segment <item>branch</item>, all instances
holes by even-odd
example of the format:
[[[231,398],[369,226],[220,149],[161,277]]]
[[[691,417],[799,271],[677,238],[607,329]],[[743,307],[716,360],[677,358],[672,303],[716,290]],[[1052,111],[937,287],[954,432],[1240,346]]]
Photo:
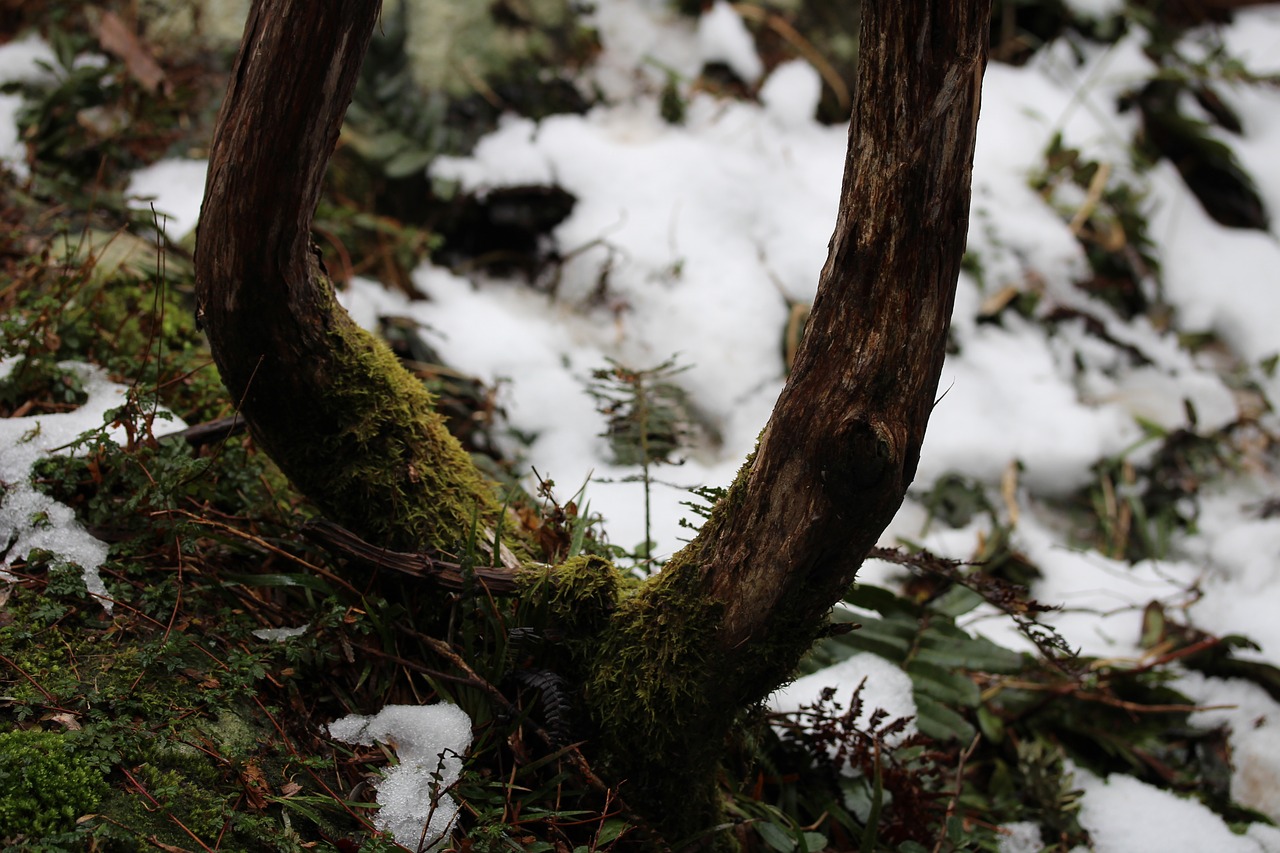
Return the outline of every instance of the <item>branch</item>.
[[[468,571],[491,592],[497,594],[515,594],[518,590],[516,579],[516,566],[483,566],[466,569],[462,564],[442,559],[430,553],[407,553],[372,545],[345,528],[331,522],[321,520],[306,524],[302,531],[304,535],[333,552],[379,568],[385,568],[419,578],[430,580],[447,589],[459,591],[466,590],[468,583],[466,576]]]

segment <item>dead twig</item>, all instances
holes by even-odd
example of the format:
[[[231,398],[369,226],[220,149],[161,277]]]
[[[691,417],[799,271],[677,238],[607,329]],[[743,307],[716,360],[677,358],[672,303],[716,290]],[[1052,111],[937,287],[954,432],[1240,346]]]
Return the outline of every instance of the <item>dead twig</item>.
[[[515,569],[504,566],[483,566],[466,569],[459,563],[442,559],[430,553],[407,553],[375,546],[337,524],[322,520],[307,524],[303,529],[304,535],[332,551],[379,568],[384,568],[417,577],[432,580],[447,589],[461,591],[468,587],[468,572],[489,591],[496,594],[511,594],[518,591]]]

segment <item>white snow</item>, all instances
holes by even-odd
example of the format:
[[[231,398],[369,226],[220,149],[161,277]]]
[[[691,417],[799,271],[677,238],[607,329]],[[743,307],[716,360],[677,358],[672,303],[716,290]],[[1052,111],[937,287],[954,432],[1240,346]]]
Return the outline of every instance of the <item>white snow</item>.
[[[51,80],[54,75],[51,68],[57,68],[57,59],[51,47],[39,35],[30,34],[0,46],[0,83],[27,82],[39,82]]]
[[[56,67],[56,57],[47,43],[37,35],[32,34],[0,46],[0,84],[8,83],[45,81],[53,79],[53,74],[49,67]],[[0,162],[21,178],[28,174],[25,146],[20,138],[16,124],[17,113],[24,101],[20,94],[0,94]]]
[[[1084,770],[1075,769],[1075,785],[1084,792],[1079,818],[1081,825],[1090,833],[1096,853],[1266,853],[1280,850],[1280,829],[1254,824],[1246,835],[1237,835],[1210,809],[1196,800],[1181,797],[1122,774],[1113,774],[1103,780]]]
[[[914,718],[917,711],[910,677],[898,666],[874,654],[864,653],[854,655],[827,668],[801,678],[777,691],[770,699],[771,708],[776,712],[787,713],[798,711],[802,705],[814,705],[825,688],[838,685],[840,689],[833,698],[844,709],[848,709],[853,691],[866,680],[861,694],[862,710],[855,720],[858,725],[865,728],[872,714],[879,710],[887,712],[886,722],[908,717]],[[917,729],[913,719],[901,733],[886,740],[890,746],[916,733]]]
[[[349,715],[329,724],[330,737],[343,742],[370,746],[376,741],[394,748],[399,763],[387,769],[377,787],[377,800],[380,808],[374,826],[392,834],[397,843],[414,850],[430,850],[448,838],[459,808],[453,797],[446,792],[457,780],[461,772],[463,757],[471,742],[471,719],[457,705],[436,704],[425,706],[389,705],[373,716]]]
[[[1115,15],[1122,11],[1124,6],[1124,0],[1066,0],[1066,6],[1079,16],[1100,19]]]
[[[1021,821],[1000,826],[999,853],[1039,853],[1043,848],[1040,827],[1035,822]]]
[[[736,75],[749,85],[755,84],[762,76],[763,66],[755,47],[754,40],[738,12],[725,0],[716,0],[712,7],[702,15],[698,23],[697,34],[700,57],[704,64],[721,62],[730,67]]]
[[[760,89],[759,97],[766,111],[784,128],[805,128],[814,118],[820,100],[822,83],[820,75],[808,62],[801,60],[791,60],[776,67],[769,75]]]
[[[162,160],[133,173],[126,191],[131,207],[147,210],[154,209],[160,225],[170,239],[178,240],[193,230],[198,220],[208,165],[208,160]]]
[[[1208,729],[1224,725],[1228,728],[1234,772],[1231,787],[1231,798],[1244,806],[1257,810],[1280,824],[1280,705],[1258,685],[1244,680],[1211,678],[1195,672],[1187,672],[1172,685],[1202,707],[1223,706],[1197,712],[1191,717],[1192,724]]]
[[[78,374],[88,398],[82,406],[70,412],[0,419],[0,482],[6,488],[0,502],[0,542],[13,542],[0,566],[9,567],[16,560],[26,558],[34,548],[45,549],[67,563],[79,566],[87,590],[110,614],[112,602],[98,571],[107,556],[107,545],[89,534],[76,520],[72,509],[37,490],[31,482],[31,466],[48,455],[67,452],[64,447],[85,432],[102,427],[106,411],[122,405],[127,388],[108,380],[101,368],[65,361],[58,366]],[[18,362],[17,357],[0,361],[0,377],[8,376]],[[123,441],[123,430],[113,429],[107,435],[119,441]],[[12,579],[11,575],[0,568],[0,580]],[[185,428],[178,423],[173,429]]]
[[[283,643],[288,639],[304,635],[309,627],[309,623],[294,627],[285,627],[256,629],[251,633],[256,637],[271,642]]]

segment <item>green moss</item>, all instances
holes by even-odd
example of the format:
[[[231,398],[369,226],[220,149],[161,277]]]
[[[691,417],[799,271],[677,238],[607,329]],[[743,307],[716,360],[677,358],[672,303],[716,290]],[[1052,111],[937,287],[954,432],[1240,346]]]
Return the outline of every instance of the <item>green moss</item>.
[[[0,732],[0,824],[6,837],[25,836],[37,837],[73,828],[77,818],[96,809],[107,789],[101,773],[76,752],[75,745],[69,736],[36,730]]]
[[[334,363],[321,417],[334,426],[327,436],[308,436],[308,424],[301,424],[287,440],[274,443],[269,450],[291,481],[333,519],[378,543],[406,550],[429,548],[456,553],[474,527],[494,529],[502,512],[492,486],[482,478],[466,451],[448,430],[428,390],[401,366],[393,352],[381,341],[354,324],[345,314],[335,314],[330,340]]]
[[[522,597],[535,602],[545,610],[547,621],[574,639],[591,641],[603,629],[618,602],[622,581],[621,573],[607,560],[597,555],[579,555],[555,567],[533,566],[523,569],[518,578]]]
[[[715,645],[719,608],[700,594],[696,566],[679,554],[656,579],[619,607],[597,647],[587,686],[587,703],[600,736],[595,744],[611,777],[627,780],[621,794],[651,817],[672,844],[716,823],[719,812],[716,769],[723,754],[724,739],[739,711],[725,696],[709,696],[705,686],[714,679],[719,657]]]

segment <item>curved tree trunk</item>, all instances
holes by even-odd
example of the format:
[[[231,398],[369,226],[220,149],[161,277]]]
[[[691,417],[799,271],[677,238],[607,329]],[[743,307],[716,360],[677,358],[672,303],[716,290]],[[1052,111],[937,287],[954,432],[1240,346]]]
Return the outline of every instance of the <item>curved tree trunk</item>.
[[[269,0],[254,4],[215,130],[197,240],[196,285],[198,312],[223,379],[257,441],[298,488],[335,520],[382,544],[409,550],[428,547],[448,550],[466,537],[475,522],[495,524],[499,511],[492,490],[432,409],[432,399],[419,381],[403,370],[387,347],[359,328],[339,305],[311,240],[311,223],[323,179],[378,13],[379,4],[370,0]]]
[[[954,293],[967,236],[971,172],[990,11],[988,0],[905,2],[870,0],[862,4],[861,59],[838,219],[806,332],[791,374],[754,454],[697,538],[673,559],[641,595],[620,610],[595,671],[591,696],[598,724],[614,738],[606,747],[638,789],[631,797],[655,814],[686,814],[695,796],[671,777],[705,778],[736,715],[787,681],[901,503],[915,472],[944,357]],[[693,833],[707,818],[665,823],[674,838]],[[690,762],[683,775],[672,766],[672,755]]]
[[[726,737],[741,713],[788,679],[905,495],[914,474],[942,363],[955,285],[966,241],[971,167],[990,9],[989,0],[868,0],[862,4],[862,54],[839,216],[803,345],[757,450],[697,538],[637,594],[619,600],[616,586],[580,560],[522,588],[545,599],[571,637],[594,730],[589,748],[630,801],[648,814],[671,841],[695,838],[717,817],[715,772]],[[379,545],[399,548],[446,547],[464,536],[476,513],[492,522],[499,510],[466,456],[446,434],[420,385],[341,311],[308,240],[311,212],[376,12],[365,0],[260,0],[251,16],[215,138],[197,250],[197,292],[215,358],[255,437],[299,488],[332,518]]]

